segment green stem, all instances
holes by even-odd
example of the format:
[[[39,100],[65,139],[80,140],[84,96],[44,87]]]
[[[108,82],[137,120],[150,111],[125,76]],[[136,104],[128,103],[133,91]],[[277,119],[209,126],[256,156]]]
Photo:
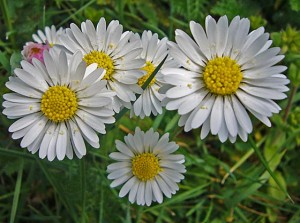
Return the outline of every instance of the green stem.
[[[16,214],[17,212],[17,208],[18,206],[20,193],[22,180],[23,171],[24,163],[24,159],[22,158],[21,160],[19,169],[16,183],[14,195],[12,207],[10,218],[10,223],[14,223],[15,221]]]
[[[80,167],[81,183],[82,200],[82,208],[81,219],[81,223],[85,223],[86,215],[85,213],[86,209],[86,168],[85,159],[81,159],[83,160],[80,160]]]
[[[280,189],[282,190],[292,203],[294,203],[294,202],[288,193],[285,189],[281,184],[273,172],[270,168],[267,162],[264,157],[261,153],[259,149],[254,141],[251,136],[249,136],[249,140],[253,148],[259,159],[268,172],[274,180]]]
[[[0,5],[4,20],[5,23],[7,28],[8,28],[9,36],[9,37],[11,41],[11,43],[14,49],[16,49],[16,44],[15,39],[13,35],[14,31],[9,14],[9,12],[6,0],[2,0],[1,2],[0,0]]]
[[[298,87],[299,86],[292,86],[291,91],[291,93],[289,97],[288,104],[285,111],[283,118],[283,120],[285,123],[287,119],[290,111],[292,107],[292,103],[295,95],[297,93]]]

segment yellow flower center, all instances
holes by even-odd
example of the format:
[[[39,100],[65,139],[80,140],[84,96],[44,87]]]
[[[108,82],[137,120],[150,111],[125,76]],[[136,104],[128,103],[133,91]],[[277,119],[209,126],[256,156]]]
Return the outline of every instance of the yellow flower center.
[[[145,66],[142,68],[141,69],[147,72],[145,75],[140,78],[139,77],[138,84],[139,86],[143,86],[143,85],[147,80],[153,72],[155,70],[155,66],[149,61],[147,61]],[[154,84],[155,82],[155,76],[151,81],[148,86],[150,86]]]
[[[144,153],[142,154],[136,155],[132,160],[132,169],[133,175],[135,175],[139,180],[144,181],[150,180],[158,174],[161,170],[158,158],[152,153]]]
[[[218,57],[208,61],[203,73],[203,79],[207,89],[212,93],[219,95],[229,95],[235,93],[238,88],[243,77],[240,66],[238,65],[236,61],[228,57]]]
[[[55,122],[60,122],[68,120],[74,115],[77,110],[78,107],[76,94],[66,86],[52,86],[43,94],[41,102],[41,110],[46,117],[51,120]]]
[[[93,64],[91,63],[96,63],[98,64],[98,68],[102,68],[106,70],[106,72],[103,78],[104,79],[109,80],[113,80],[113,76],[115,68],[114,65],[114,63],[110,56],[109,56],[103,52],[97,51],[91,51],[91,52],[85,55],[83,59],[87,64],[88,65]]]

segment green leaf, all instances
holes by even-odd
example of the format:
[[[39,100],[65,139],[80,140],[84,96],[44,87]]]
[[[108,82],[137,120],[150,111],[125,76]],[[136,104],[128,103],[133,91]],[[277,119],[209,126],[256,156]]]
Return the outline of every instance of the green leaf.
[[[280,189],[272,177],[271,179],[270,177],[269,181],[270,187],[268,189],[268,193],[274,198],[278,200],[284,201],[285,199],[285,193],[281,190]],[[287,188],[285,180],[281,173],[279,171],[275,171],[274,174],[275,176],[278,180],[284,189],[286,190]]]
[[[292,10],[296,11],[296,12],[300,11],[300,1],[298,0],[289,0],[290,5]]]
[[[9,74],[11,70],[10,66],[10,63],[5,52],[0,51],[0,62],[5,69],[6,69]]]
[[[21,53],[19,52],[14,52],[11,57],[10,60],[11,71],[12,71],[16,68],[19,68],[20,67],[20,63],[22,59]]]

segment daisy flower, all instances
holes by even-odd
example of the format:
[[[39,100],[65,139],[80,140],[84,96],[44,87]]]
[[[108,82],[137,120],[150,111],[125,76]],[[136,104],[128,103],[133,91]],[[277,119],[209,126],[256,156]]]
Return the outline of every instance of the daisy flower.
[[[65,31],[61,26],[58,30],[57,30],[55,26],[53,25],[50,27],[46,26],[44,30],[44,32],[40,30],[37,31],[37,34],[33,34],[32,37],[35,42],[41,44],[47,44],[51,47],[52,47],[56,44],[61,44],[60,39],[59,37],[66,32]]]
[[[277,113],[282,109],[272,100],[280,100],[286,98],[287,85],[289,81],[282,72],[286,70],[286,66],[274,65],[285,57],[278,54],[281,48],[275,47],[270,48],[272,42],[269,38],[269,34],[264,32],[263,26],[249,33],[250,23],[248,19],[242,19],[236,16],[228,26],[227,16],[221,17],[217,22],[209,15],[205,22],[205,31],[199,23],[191,21],[190,26],[191,32],[194,39],[181,30],[176,30],[175,35],[176,43],[170,43],[170,55],[181,64],[182,68],[171,68],[163,70],[164,80],[173,87],[166,91],[166,109],[171,110],[177,110],[180,115],[179,126],[184,126],[185,131],[201,127],[201,139],[205,138],[209,132],[218,136],[222,143],[229,138],[231,142],[235,142],[238,134],[243,141],[247,140],[248,134],[254,130],[249,116],[249,112],[266,125],[271,126],[269,118],[273,113]]]
[[[150,31],[144,31],[142,35],[142,46],[143,50],[141,53],[140,57],[146,61],[146,65],[142,69],[147,73],[138,80],[138,85],[142,87],[143,85],[153,72],[156,68],[168,54],[167,42],[167,38],[164,38],[160,41],[157,34],[154,34]],[[156,117],[156,115],[162,113],[162,107],[161,102],[164,96],[163,94],[159,93],[159,90],[163,84],[163,80],[162,75],[159,70],[158,72],[147,87],[139,98],[135,101],[131,110],[131,116],[134,114],[142,118],[142,119],[146,116],[150,116],[152,112]],[[178,67],[174,60],[169,56],[161,68],[161,69],[165,68]]]
[[[160,139],[159,134],[151,129],[145,133],[137,127],[134,134],[125,136],[125,143],[116,139],[116,147],[119,152],[114,152],[109,155],[111,159],[118,161],[107,166],[108,178],[113,180],[110,186],[115,187],[124,184],[119,192],[119,196],[122,197],[129,193],[129,201],[132,203],[136,202],[139,205],[145,205],[150,206],[153,200],[159,203],[163,203],[163,195],[169,198],[179,189],[177,184],[185,177],[181,174],[186,172],[184,164],[184,156],[180,154],[171,154],[178,149],[178,145],[174,142],[169,142],[169,133],[165,133]]]
[[[105,88],[106,81],[98,79],[106,72],[102,69],[97,69],[97,65],[93,64],[86,68],[86,64],[81,60],[82,56],[80,52],[73,55],[68,63],[66,53],[61,51],[58,57],[52,55],[52,51],[50,48],[50,52],[44,51],[44,64],[34,58],[31,64],[25,60],[21,61],[22,70],[18,68],[14,70],[16,76],[10,77],[5,86],[15,93],[8,93],[2,97],[6,100],[2,103],[5,108],[2,113],[11,119],[18,119],[9,128],[13,139],[22,139],[20,144],[22,148],[27,147],[30,152],[34,154],[39,150],[39,157],[43,159],[47,156],[48,160],[52,161],[56,156],[60,161],[66,157],[73,159],[73,151],[79,159],[86,154],[86,148],[84,140],[95,148],[99,148],[99,139],[96,132],[105,134],[105,123],[115,123],[113,110],[109,108],[112,102],[111,98],[115,94]]]
[[[113,107],[116,112],[119,112],[121,107],[126,106],[124,107],[131,108],[131,102],[136,100],[136,93],[142,93],[142,89],[137,85],[138,79],[145,73],[141,69],[146,62],[142,59],[137,59],[137,57],[142,51],[140,38],[138,38],[131,32],[123,32],[123,26],[116,20],[110,22],[106,28],[106,20],[102,17],[95,28],[91,21],[82,22],[80,30],[75,24],[71,24],[69,28],[66,29],[66,35],[61,37],[61,41],[70,53],[74,53],[79,50],[83,55],[83,60],[88,64],[97,63],[99,68],[102,68],[106,70],[106,74],[104,75],[103,79],[107,80],[107,88],[116,92],[113,102]]]
[[[25,46],[24,46],[22,51],[21,52],[23,59],[31,63],[32,63],[32,59],[35,58],[42,62],[44,62],[44,58],[43,57],[45,49],[47,51],[48,51],[50,47],[48,46],[50,45],[46,45],[38,43],[31,42],[27,42]]]

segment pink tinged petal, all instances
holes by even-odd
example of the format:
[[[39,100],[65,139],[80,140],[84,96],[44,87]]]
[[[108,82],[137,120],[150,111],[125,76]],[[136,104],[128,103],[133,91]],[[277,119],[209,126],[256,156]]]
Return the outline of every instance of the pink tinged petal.
[[[6,82],[5,86],[9,89],[15,92],[28,97],[31,98],[36,98],[40,99],[42,96],[42,92],[39,91],[34,89],[26,84],[25,85],[23,81],[17,80],[19,81],[10,81]],[[15,80],[14,78],[13,80]]]
[[[131,175],[125,175],[121,177],[114,180],[113,181],[110,185],[110,187],[111,187],[113,188],[118,186],[126,182],[127,181],[129,181],[127,180],[133,176]]]
[[[30,125],[35,122],[40,118],[42,114],[40,113],[35,113],[28,115],[14,122],[9,128],[9,132],[14,132],[22,129]]]
[[[48,150],[51,139],[53,138],[56,126],[56,124],[52,123],[50,123],[50,124],[46,131],[42,141],[41,144],[39,151],[39,157],[42,159],[44,159],[47,155]]]
[[[150,181],[146,181],[145,196],[145,201],[147,206],[150,206],[152,202],[152,188],[151,183]]]
[[[233,107],[233,109],[236,116],[237,120],[239,124],[247,133],[251,133],[253,128],[252,125],[252,123],[244,107],[237,98],[233,95],[231,96]]]
[[[217,97],[212,108],[210,119],[210,123],[211,133],[214,135],[216,135],[219,131],[221,127],[223,118],[223,107],[224,103],[223,96],[217,96]]]
[[[230,135],[235,136],[237,135],[238,127],[236,116],[231,104],[229,97],[224,97],[224,115],[226,126],[230,134]]]
[[[216,51],[218,56],[221,57],[223,54],[226,46],[228,35],[228,21],[226,16],[223,16],[218,20],[216,30],[217,31],[216,34],[217,38],[216,43]]]
[[[172,194],[171,196],[171,192],[168,185],[167,185],[163,179],[160,175],[156,175],[158,176],[155,176],[155,179],[160,189],[166,197],[171,198]]]
[[[207,136],[210,130],[210,118],[207,118],[203,124],[202,127],[200,135],[200,138],[203,139]]]
[[[123,168],[120,169],[116,170],[115,170],[108,175],[107,178],[110,179],[115,179],[119,178],[124,175],[126,175],[130,173],[131,173],[131,169],[127,167]]]
[[[145,205],[145,191],[146,183],[144,182],[140,182],[139,185],[137,193],[137,204],[140,205]]]
[[[57,139],[56,146],[56,152],[58,160],[63,160],[66,154],[67,144],[67,139],[68,141],[67,135],[67,131],[68,131],[66,127],[65,123],[61,122],[60,125]]]
[[[156,181],[155,180],[151,180],[152,191],[156,200],[158,203],[162,203],[163,201],[163,196],[161,191]]]
[[[204,100],[200,103],[199,107],[198,111],[196,109],[196,112],[192,120],[191,121],[191,127],[193,128],[197,128],[201,126],[209,116],[213,107],[214,103],[216,99],[214,95],[207,95]]]
[[[44,51],[44,62],[48,73],[54,85],[58,85],[56,84],[59,83],[60,79],[59,78],[57,67],[57,66],[48,51]]]
[[[121,189],[119,193],[119,197],[121,197],[121,198],[127,195],[128,193],[132,188],[135,184],[137,184],[138,181],[136,177],[133,177],[125,183]]]
[[[246,92],[254,96],[256,96],[262,98],[270,99],[281,100],[286,98],[287,97],[286,94],[283,93],[277,90],[275,90],[268,88],[264,88],[252,86],[246,84],[242,84],[238,87],[240,88]]]
[[[31,128],[25,135],[21,142],[21,146],[22,148],[26,147],[32,143],[38,136],[45,126],[48,120],[48,119],[43,116],[31,127]]]
[[[198,45],[200,49],[203,53],[207,59],[209,59],[211,58],[211,54],[209,46],[209,43],[206,34],[204,30],[200,24],[196,23],[193,21],[191,21],[190,24],[191,34],[192,32],[193,37]]]
[[[69,128],[69,130],[71,134],[71,139],[75,147],[79,154],[83,156],[86,155],[86,147],[82,136],[78,127],[73,121],[69,120],[68,122]]]

